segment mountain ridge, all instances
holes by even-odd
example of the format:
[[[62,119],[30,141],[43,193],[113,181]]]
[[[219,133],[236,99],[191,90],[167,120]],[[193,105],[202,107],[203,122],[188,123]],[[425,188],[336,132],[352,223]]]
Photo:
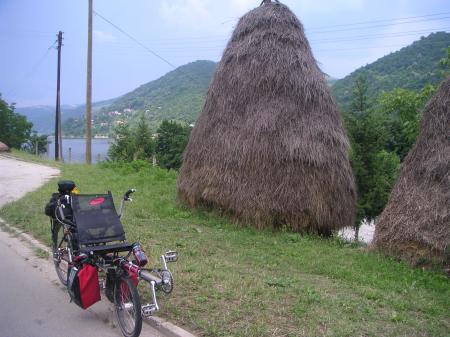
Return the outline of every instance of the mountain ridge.
[[[94,103],[94,134],[108,136],[116,125],[122,123],[126,120],[131,126],[135,126],[140,115],[144,114],[154,132],[162,120],[173,120],[188,124],[194,123],[202,110],[208,88],[216,67],[217,63],[205,60],[198,60],[179,67],[154,80],[141,85],[135,89],[117,98]],[[383,91],[389,91],[396,88],[414,89],[418,90],[427,84],[437,84],[441,79],[438,65],[438,61],[445,55],[445,48],[450,47],[450,33],[444,32],[437,32],[421,38],[410,45],[380,58],[372,63],[357,69],[342,79],[336,79],[326,75],[326,78],[339,105],[345,110],[351,97],[353,85],[357,77],[361,75],[366,76],[369,87],[368,94],[370,98],[374,98]],[[65,135],[76,137],[84,135],[84,103],[71,108],[67,107],[62,107],[63,129]],[[41,133],[52,133],[54,126],[52,122],[54,118],[54,107],[46,107],[44,113],[32,113],[33,108],[17,108],[18,112],[26,115],[35,125],[35,129]],[[43,107],[33,107],[38,110]]]
[[[396,88],[419,90],[427,84],[431,84],[435,85],[440,82],[441,78],[438,65],[439,60],[445,56],[445,49],[450,46],[450,33],[444,32],[434,32],[425,37],[423,36],[409,45],[382,57],[372,63],[357,69],[345,77],[335,82],[332,87],[333,94],[340,105],[345,108],[349,103],[352,92],[353,85],[357,77],[361,75],[366,77],[368,85],[368,96],[373,98],[383,91],[390,91]]]

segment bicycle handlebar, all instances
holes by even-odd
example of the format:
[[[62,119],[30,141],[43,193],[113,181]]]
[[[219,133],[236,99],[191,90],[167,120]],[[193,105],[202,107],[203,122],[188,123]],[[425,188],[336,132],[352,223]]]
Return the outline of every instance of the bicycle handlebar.
[[[126,201],[130,200],[130,195],[136,191],[136,189],[132,188],[133,189],[129,189],[124,195],[123,199]]]

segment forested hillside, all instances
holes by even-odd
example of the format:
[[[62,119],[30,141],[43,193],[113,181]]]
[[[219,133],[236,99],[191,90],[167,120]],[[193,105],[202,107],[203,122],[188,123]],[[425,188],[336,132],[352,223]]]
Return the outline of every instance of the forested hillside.
[[[142,113],[154,132],[163,120],[173,120],[189,124],[195,122],[203,106],[208,87],[216,67],[216,63],[211,61],[196,61],[177,68],[158,79],[147,83],[128,93],[116,99],[94,103],[94,135],[108,136],[117,124],[127,120],[133,129]],[[438,32],[425,37],[398,51],[381,58],[375,62],[360,68],[344,78],[339,80],[326,76],[328,82],[332,89],[338,103],[347,109],[352,92],[352,88],[357,78],[362,75],[367,79],[368,87],[367,94],[369,101],[375,98],[383,91],[388,92],[396,88],[420,90],[427,84],[436,84],[442,79],[441,70],[438,65],[440,59],[445,56],[445,49],[450,46],[450,33]],[[34,125],[34,129],[41,133],[52,133],[54,128],[54,107],[48,106],[38,106],[27,108],[18,108],[17,111],[26,116]],[[62,106],[63,131],[66,136],[84,136],[84,122],[83,117],[85,110],[84,105]]]
[[[33,130],[41,134],[53,134],[55,126],[55,106],[43,106],[18,107],[16,111],[26,117],[29,121],[33,123]],[[61,105],[61,114],[63,125],[63,130],[66,135],[70,135],[70,133],[77,130],[74,130],[73,120],[82,120],[85,113],[85,107],[84,103],[79,105]],[[93,103],[93,111],[96,111],[101,108],[112,103],[114,99],[108,100]],[[84,130],[78,133],[83,134]]]
[[[113,111],[123,112],[125,108],[140,112],[145,112],[146,118],[151,124],[167,119],[179,120],[187,123],[191,123],[195,121],[202,108],[207,90],[217,63],[210,61],[196,61],[180,67],[168,73],[162,77],[156,80],[143,85],[118,99],[113,104],[106,108],[102,109],[103,114]]]
[[[352,91],[352,87],[359,76],[362,75],[367,78],[368,88],[368,94],[369,98],[373,98],[383,91],[390,91],[396,88],[412,89],[419,90],[427,84],[437,84],[441,79],[440,72],[438,64],[440,59],[445,56],[445,49],[450,46],[450,33],[442,32],[437,32],[429,35],[398,51],[383,57],[373,63],[360,68],[344,78],[335,82],[332,88],[337,101],[344,106],[348,105]]]

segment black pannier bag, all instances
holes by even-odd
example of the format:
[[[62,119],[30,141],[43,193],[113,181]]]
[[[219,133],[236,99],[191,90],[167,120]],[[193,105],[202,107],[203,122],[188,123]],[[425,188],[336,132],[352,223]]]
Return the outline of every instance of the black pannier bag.
[[[74,267],[70,268],[67,285],[69,294],[72,301],[85,310],[95,303],[101,300],[97,268],[89,264],[82,264],[80,268]]]
[[[51,198],[45,207],[45,214],[50,217],[54,218],[55,216],[55,210],[57,205],[57,201],[60,195],[59,193],[53,193]]]
[[[57,199],[63,195],[70,195],[73,190],[76,186],[74,182],[69,180],[58,181],[58,189],[59,193],[53,193],[51,198],[45,207],[45,214],[50,217],[55,218],[55,211],[57,204]],[[69,209],[64,209],[64,216],[71,215],[71,210]]]
[[[54,219],[55,219],[55,212],[57,205],[58,198],[62,196],[58,193],[53,193],[51,198],[45,207],[45,214],[50,217]],[[70,204],[69,204],[65,201],[63,201],[64,206],[65,206],[62,210],[64,215],[64,219],[68,219],[71,220],[72,218],[72,210]],[[58,214],[58,219],[59,217],[61,221],[62,219],[60,214]]]

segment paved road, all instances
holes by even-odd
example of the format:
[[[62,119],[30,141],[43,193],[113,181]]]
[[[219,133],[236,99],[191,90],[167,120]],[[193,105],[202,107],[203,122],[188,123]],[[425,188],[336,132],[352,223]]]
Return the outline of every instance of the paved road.
[[[0,155],[0,207],[7,203],[22,197],[27,193],[36,189],[52,178],[59,175],[60,173],[58,169],[42,165],[21,161],[6,157]]]
[[[51,260],[37,257],[34,249],[25,242],[0,229],[0,254],[2,258],[0,278],[0,337],[75,337],[82,336],[97,337],[122,336],[120,329],[117,327],[112,306],[104,296],[102,300],[87,310],[82,310],[74,304],[69,302],[69,297],[64,287],[59,283]],[[23,196],[28,190],[37,188],[43,183],[59,172],[53,168],[7,159],[0,157],[0,205],[10,201],[19,196]],[[141,337],[156,337],[161,336],[148,325],[144,324]]]

